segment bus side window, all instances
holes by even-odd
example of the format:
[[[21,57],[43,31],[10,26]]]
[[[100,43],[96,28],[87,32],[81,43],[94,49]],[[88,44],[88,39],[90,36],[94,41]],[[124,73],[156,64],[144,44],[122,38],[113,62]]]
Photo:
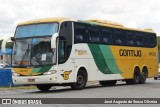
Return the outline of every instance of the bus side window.
[[[59,38],[59,42],[58,55],[58,59],[59,61],[57,62],[63,62],[65,59],[65,52],[66,48],[65,50],[66,41],[61,38]]]
[[[112,39],[111,32],[112,34],[111,29],[107,28],[102,28],[102,44],[111,44],[112,43]]]
[[[134,42],[135,36],[133,32],[131,31],[127,31],[125,32],[126,40],[126,45],[129,46],[134,46]]]
[[[152,48],[155,47],[157,43],[156,39],[156,35],[155,34],[151,34],[149,35],[150,41],[150,46],[148,46]]]
[[[114,37],[114,45],[118,45],[122,46],[125,45],[125,35],[123,31],[123,30],[118,29],[114,29],[113,35]]]
[[[136,32],[135,38],[135,42],[136,46],[141,47],[143,46],[143,33],[139,32]]]
[[[75,35],[74,39],[74,43],[87,43],[88,41],[88,37],[86,27],[84,24],[74,23],[74,35]]]
[[[144,33],[143,40],[143,47],[148,47],[146,48],[150,47],[150,43],[151,45],[150,40],[150,35],[147,34],[149,33]]]
[[[100,41],[100,29],[96,26],[88,26],[89,36],[89,43],[99,43]]]

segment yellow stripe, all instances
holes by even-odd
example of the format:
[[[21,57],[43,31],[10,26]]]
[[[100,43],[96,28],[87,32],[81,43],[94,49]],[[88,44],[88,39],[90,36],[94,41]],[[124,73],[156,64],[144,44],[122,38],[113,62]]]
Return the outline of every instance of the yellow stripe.
[[[13,71],[19,74],[28,76],[31,75],[29,76],[33,75],[31,76],[37,75],[42,73],[40,72],[41,73],[36,73],[32,72],[33,68],[12,68]]]

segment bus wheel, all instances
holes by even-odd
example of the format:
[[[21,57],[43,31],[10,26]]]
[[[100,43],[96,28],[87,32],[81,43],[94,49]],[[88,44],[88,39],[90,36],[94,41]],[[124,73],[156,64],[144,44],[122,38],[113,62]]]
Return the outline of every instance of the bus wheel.
[[[154,80],[157,80],[158,78],[159,77],[154,77]]]
[[[99,83],[103,86],[114,86],[116,84],[117,80],[111,80],[109,81],[99,81]]]
[[[147,68],[143,68],[142,71],[142,73],[140,75],[140,79],[139,83],[142,84],[144,84],[146,82],[147,74]]]
[[[126,84],[138,84],[140,81],[140,73],[138,68],[135,68],[134,73],[133,79],[128,79],[126,80]]]
[[[138,68],[135,68],[134,73],[133,84],[138,84],[140,80],[140,72]]]
[[[79,70],[77,76],[77,82],[76,83],[72,83],[71,86],[72,89],[76,90],[80,90],[85,88],[87,80],[87,75],[83,70]]]
[[[53,86],[50,84],[39,84],[35,86],[41,91],[47,91]]]

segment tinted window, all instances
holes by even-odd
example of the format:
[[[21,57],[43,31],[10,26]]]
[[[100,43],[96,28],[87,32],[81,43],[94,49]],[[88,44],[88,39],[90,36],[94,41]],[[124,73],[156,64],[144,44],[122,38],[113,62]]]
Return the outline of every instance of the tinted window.
[[[57,32],[58,26],[58,24],[56,23],[49,23],[45,24],[40,24],[30,25],[18,26],[16,32],[15,37],[18,38],[24,37],[39,36],[46,36],[50,35],[50,36]]]
[[[144,35],[143,34],[145,33],[137,32],[135,34],[135,46],[141,47],[144,46],[143,41],[143,37]]]
[[[74,43],[87,43],[88,41],[88,34],[86,29],[86,25],[84,24],[74,23],[74,35],[75,35],[74,39]]]
[[[125,35],[123,31],[123,30],[118,29],[114,29],[113,32],[114,39],[114,43],[112,44],[119,45],[125,45]]]
[[[126,33],[126,45],[129,46],[134,46],[135,44],[135,33],[132,31],[126,31],[125,35]]]
[[[100,29],[98,27],[92,26],[88,26],[89,38],[89,43],[100,43]]]
[[[150,44],[151,46],[150,39],[150,35],[147,34],[149,33],[144,33],[143,40],[143,46],[146,47],[151,47]]]
[[[110,45],[125,46],[142,47],[146,47],[151,48],[155,47],[157,42],[156,41],[156,34],[143,32],[128,30],[117,29],[115,28],[101,27],[101,28],[97,26],[93,25],[79,23],[75,23],[74,26],[75,26],[74,31],[75,29],[74,34],[75,35],[74,40],[75,40],[74,43],[96,43]]]
[[[149,34],[150,46],[151,47],[155,47],[157,43],[156,36],[155,34]]]
[[[108,28],[102,28],[102,43],[105,44],[112,44],[112,34],[111,36],[112,32],[111,33],[112,30]]]

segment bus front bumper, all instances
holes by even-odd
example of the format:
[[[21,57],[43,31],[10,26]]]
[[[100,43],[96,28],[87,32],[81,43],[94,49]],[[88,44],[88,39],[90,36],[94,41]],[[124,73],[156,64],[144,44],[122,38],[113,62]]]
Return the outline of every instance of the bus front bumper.
[[[51,74],[53,75],[47,75],[33,76],[12,76],[14,86],[15,85],[27,85],[42,84],[53,84],[57,83],[57,78],[55,74]]]

